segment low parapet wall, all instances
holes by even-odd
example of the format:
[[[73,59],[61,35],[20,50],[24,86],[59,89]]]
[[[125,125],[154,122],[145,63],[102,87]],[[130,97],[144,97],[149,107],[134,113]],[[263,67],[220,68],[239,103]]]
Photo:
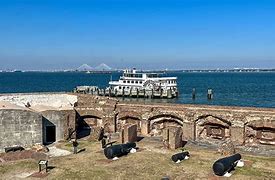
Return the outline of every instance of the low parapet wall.
[[[77,96],[75,95],[63,93],[27,93],[25,94],[0,94],[0,101],[10,102],[11,103],[22,107],[29,106],[33,107],[42,105],[43,106],[49,106],[54,108],[73,109],[73,106],[76,101],[77,103]]]

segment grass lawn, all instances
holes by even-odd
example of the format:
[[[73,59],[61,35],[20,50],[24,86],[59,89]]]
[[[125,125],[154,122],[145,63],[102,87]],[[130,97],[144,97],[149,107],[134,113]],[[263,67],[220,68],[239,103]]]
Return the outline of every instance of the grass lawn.
[[[186,149],[190,152],[191,157],[183,162],[176,164],[171,161],[171,155],[179,151],[175,150],[175,151],[166,150],[161,148],[161,143],[155,141],[143,140],[137,144],[139,148],[138,153],[130,154],[115,161],[107,160],[104,155],[99,142],[80,141],[79,149],[85,148],[85,151],[75,155],[73,154],[68,156],[52,158],[49,161],[49,165],[56,167],[50,171],[50,172],[46,179],[113,179],[119,179],[160,179],[165,176],[167,176],[171,179],[220,179],[213,175],[212,169],[212,165],[214,161],[221,157],[217,152],[210,150],[195,147],[186,145]],[[237,168],[230,179],[275,179],[275,157],[266,157],[243,155],[242,153],[243,159],[248,163],[242,168]],[[24,160],[26,161],[11,162],[0,165],[0,173],[4,179],[12,179],[17,171],[19,173],[26,171],[37,171],[38,167],[36,163],[32,160]],[[65,142],[57,144],[57,147],[71,151],[72,151],[71,144]]]

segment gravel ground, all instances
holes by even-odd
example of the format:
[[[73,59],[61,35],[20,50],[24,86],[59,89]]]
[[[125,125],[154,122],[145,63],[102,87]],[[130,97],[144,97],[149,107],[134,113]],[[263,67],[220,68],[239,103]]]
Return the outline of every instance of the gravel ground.
[[[66,150],[60,149],[54,146],[50,147],[49,148],[49,152],[46,154],[50,156],[48,157],[55,157],[66,156],[72,154],[71,152]]]

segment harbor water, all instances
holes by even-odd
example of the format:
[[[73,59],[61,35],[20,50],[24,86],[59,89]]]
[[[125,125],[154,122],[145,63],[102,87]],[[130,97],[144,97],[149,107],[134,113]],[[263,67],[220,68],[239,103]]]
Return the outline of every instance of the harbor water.
[[[167,76],[174,76],[178,77],[178,81],[179,97],[174,99],[133,99],[125,98],[124,101],[166,102],[164,103],[198,104],[218,105],[235,106],[239,106],[262,107],[275,108],[275,73],[270,72],[266,73],[196,73],[176,72],[174,73],[168,73]],[[3,73],[0,73],[0,93],[20,93],[43,92],[70,92],[77,86],[83,85],[94,86],[101,88],[107,87],[110,80],[117,80],[121,74],[116,72],[111,74],[99,74],[75,72],[54,72],[49,73],[43,72],[25,72]],[[213,100],[207,100],[207,91],[210,87],[213,91]],[[192,98],[192,93],[194,87],[195,89],[195,99]]]

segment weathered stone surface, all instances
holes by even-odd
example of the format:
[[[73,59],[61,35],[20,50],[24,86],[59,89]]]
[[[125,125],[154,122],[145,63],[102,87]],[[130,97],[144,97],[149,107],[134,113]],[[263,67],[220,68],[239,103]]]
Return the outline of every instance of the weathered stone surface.
[[[0,108],[0,117],[2,124],[1,126],[0,124],[0,152],[2,151],[3,152],[5,147],[8,147],[17,145],[25,147],[31,146],[36,143],[41,143],[42,139],[42,116],[38,113],[32,111],[26,110],[11,110],[13,109],[7,110],[8,109],[2,110]]]
[[[90,137],[87,139],[90,141],[98,141],[98,139],[101,127],[93,127],[91,131]]]
[[[149,134],[149,125],[148,121],[144,120],[142,120],[141,123],[141,134],[145,136]]]
[[[170,149],[175,149],[179,148],[183,146],[182,133],[183,135],[182,128],[178,127],[167,127],[169,128],[164,128],[162,131],[163,143],[164,147]]]
[[[56,140],[57,141],[59,141],[65,139],[69,139],[71,134],[71,133],[75,131],[75,114],[74,110],[66,110],[58,111],[52,110],[49,110],[41,112],[43,117],[43,143],[46,143],[46,127],[49,126],[54,126],[56,130],[56,136],[55,134]],[[70,137],[73,138],[73,137],[74,136]]]
[[[172,127],[170,128],[169,129],[169,148],[172,149],[176,149],[182,147],[182,142],[183,144],[182,137],[182,133],[183,135],[182,128],[178,127]]]
[[[120,133],[120,142],[123,143],[132,142],[136,142],[137,140],[137,125],[129,124],[125,124],[121,130]]]
[[[226,156],[235,154],[236,152],[235,147],[233,143],[230,139],[228,139],[226,140],[220,144],[218,148],[218,152],[222,155]]]
[[[244,139],[244,127],[231,127],[231,136],[230,138],[235,145],[243,145],[245,140]]]
[[[182,139],[187,141],[188,140],[194,140],[195,136],[194,138],[194,124],[193,122],[189,122],[187,123],[183,123],[182,129],[183,131],[183,135]]]
[[[169,130],[170,129],[166,128],[162,130],[162,136],[163,146],[168,149],[169,149]]]

